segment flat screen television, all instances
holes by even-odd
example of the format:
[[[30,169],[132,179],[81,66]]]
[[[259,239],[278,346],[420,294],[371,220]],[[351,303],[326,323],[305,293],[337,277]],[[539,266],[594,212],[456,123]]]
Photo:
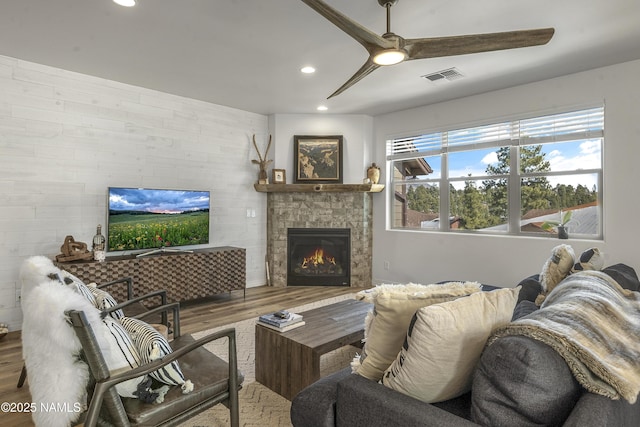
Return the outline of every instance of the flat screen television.
[[[209,244],[210,192],[206,191],[109,187],[108,192],[107,251],[149,251],[148,254],[164,251],[179,250],[179,247]]]

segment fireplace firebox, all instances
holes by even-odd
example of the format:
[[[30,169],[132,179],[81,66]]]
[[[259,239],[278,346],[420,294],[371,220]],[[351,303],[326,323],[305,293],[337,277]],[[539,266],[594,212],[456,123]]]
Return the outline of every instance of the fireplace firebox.
[[[350,267],[351,263],[350,256],[351,252],[350,229],[331,228],[327,229],[313,228],[288,228],[287,286],[350,286]]]

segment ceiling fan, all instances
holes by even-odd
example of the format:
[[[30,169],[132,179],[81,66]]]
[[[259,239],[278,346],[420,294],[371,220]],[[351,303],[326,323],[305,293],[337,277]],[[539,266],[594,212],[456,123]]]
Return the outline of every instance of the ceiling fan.
[[[338,95],[381,66],[391,65],[410,60],[450,56],[542,45],[546,44],[554,34],[554,29],[550,28],[492,33],[430,38],[406,39],[390,31],[390,12],[393,5],[397,4],[398,0],[378,0],[379,4],[387,9],[386,33],[379,36],[330,6],[321,0],[301,0],[366,48],[369,53],[369,57],[363,66],[345,83],[331,95],[328,99]]]

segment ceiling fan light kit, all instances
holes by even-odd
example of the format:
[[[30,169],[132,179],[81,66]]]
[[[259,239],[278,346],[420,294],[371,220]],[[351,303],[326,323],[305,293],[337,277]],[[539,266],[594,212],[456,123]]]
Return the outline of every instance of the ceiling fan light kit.
[[[386,9],[386,32],[381,36],[371,31],[327,4],[321,0],[301,0],[363,46],[369,52],[369,57],[365,63],[351,78],[327,98],[335,97],[381,66],[392,65],[408,60],[422,59],[461,55],[542,45],[547,44],[554,34],[554,29],[550,28],[457,36],[426,38],[406,39],[390,31],[390,15],[391,7],[397,4],[398,0],[378,0],[379,4]]]
[[[121,6],[128,7],[132,7],[136,5],[136,0],[113,0],[114,2],[115,3]]]
[[[402,62],[407,59],[408,55],[406,51],[398,49],[388,49],[376,54],[372,59],[375,64],[383,66],[394,65]]]

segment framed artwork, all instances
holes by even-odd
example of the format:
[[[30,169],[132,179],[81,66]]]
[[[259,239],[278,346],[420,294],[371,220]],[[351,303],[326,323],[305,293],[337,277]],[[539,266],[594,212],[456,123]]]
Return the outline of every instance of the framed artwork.
[[[272,182],[275,184],[285,184],[286,182],[286,171],[283,169],[273,169],[272,172]]]
[[[294,179],[295,183],[342,183],[343,177],[342,171],[343,167],[343,154],[342,150],[343,136],[310,136],[294,135],[294,167],[295,175]]]

